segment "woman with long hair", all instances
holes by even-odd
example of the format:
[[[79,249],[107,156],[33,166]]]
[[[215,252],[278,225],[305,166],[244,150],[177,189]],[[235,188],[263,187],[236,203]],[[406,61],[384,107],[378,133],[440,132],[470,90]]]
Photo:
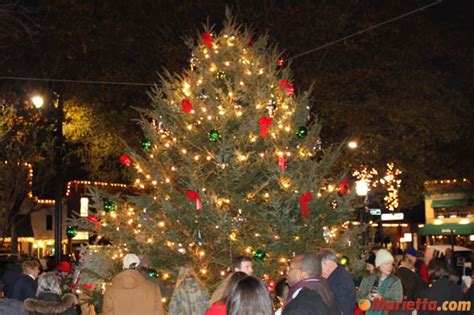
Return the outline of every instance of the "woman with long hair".
[[[272,315],[273,313],[272,302],[267,288],[262,281],[255,277],[251,276],[247,276],[239,281],[228,297],[226,303],[227,315]]]
[[[59,281],[56,275],[52,272],[40,274],[38,281],[38,285],[36,298],[29,298],[24,301],[24,308],[29,311],[31,315],[42,314],[49,314],[74,315],[78,313],[74,308],[78,302],[77,297],[73,294],[66,294],[61,296],[62,293]]]
[[[394,269],[394,258],[386,249],[380,249],[376,255],[375,264],[376,268],[374,274],[368,275],[362,280],[357,297],[359,300],[363,299],[367,299],[373,303],[376,299],[385,299],[385,301],[402,301],[403,297],[403,291],[401,282],[399,278],[393,275]],[[369,309],[366,314],[370,315],[375,314],[384,314],[384,311],[380,310],[375,310]]]
[[[239,281],[244,278],[247,277],[247,274],[243,272],[234,272],[227,283],[222,296],[222,299],[212,304],[207,310],[205,314],[206,315],[226,315],[226,301],[232,291]]]
[[[206,288],[199,280],[191,266],[187,265],[180,267],[176,284],[169,306],[169,315],[203,315],[209,304],[209,296]]]

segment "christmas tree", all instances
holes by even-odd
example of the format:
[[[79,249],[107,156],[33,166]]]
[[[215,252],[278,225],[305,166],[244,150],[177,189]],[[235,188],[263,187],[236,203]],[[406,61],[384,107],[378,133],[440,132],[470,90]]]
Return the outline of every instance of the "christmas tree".
[[[170,278],[182,264],[190,263],[210,287],[220,282],[233,256],[246,254],[255,258],[256,275],[266,274],[274,279],[283,275],[288,260],[296,253],[312,251],[329,246],[349,257],[358,250],[357,229],[350,228],[353,215],[349,182],[340,174],[334,174],[333,165],[342,146],[330,145],[322,148],[319,136],[321,127],[315,117],[310,116],[311,92],[297,93],[288,66],[265,35],[255,40],[249,28],[239,25],[229,13],[221,31],[217,33],[209,27],[188,43],[192,51],[189,68],[180,75],[163,74],[160,83],[150,93],[152,109],[140,110],[141,116],[139,123],[145,133],[142,147],[137,150],[132,149],[120,158],[123,165],[135,168],[137,194],[120,196],[99,192],[94,193],[96,213],[91,215],[82,224],[112,245],[92,250],[90,255],[102,255],[118,261],[127,251],[146,255],[162,279]]]

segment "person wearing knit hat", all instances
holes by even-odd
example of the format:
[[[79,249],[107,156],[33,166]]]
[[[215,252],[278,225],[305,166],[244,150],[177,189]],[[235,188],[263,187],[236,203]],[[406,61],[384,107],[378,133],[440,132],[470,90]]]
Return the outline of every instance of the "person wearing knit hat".
[[[370,253],[368,257],[367,257],[365,261],[366,261],[366,269],[369,274],[373,274],[375,271],[375,260],[376,256],[374,253]]]
[[[387,263],[389,263],[393,265],[394,259],[394,257],[385,249],[380,249],[377,253],[375,260],[375,264],[376,268],[378,268],[384,264]]]
[[[124,256],[122,260],[123,264],[123,269],[132,269],[137,268],[140,264],[140,260],[138,256],[134,254],[128,254]]]
[[[407,257],[413,264],[415,268],[415,272],[419,274],[425,283],[426,284],[430,283],[429,282],[429,277],[427,265],[421,260],[417,258],[417,253],[416,249],[411,246],[405,250],[405,257]]]
[[[367,276],[361,282],[357,296],[358,300],[365,299],[372,301],[383,298],[386,301],[403,301],[403,288],[400,279],[392,274],[394,270],[393,261],[394,263],[394,257],[385,249],[380,249],[375,256],[375,264],[376,268],[375,273]],[[370,315],[377,314],[383,314],[383,311],[369,309],[366,314]]]

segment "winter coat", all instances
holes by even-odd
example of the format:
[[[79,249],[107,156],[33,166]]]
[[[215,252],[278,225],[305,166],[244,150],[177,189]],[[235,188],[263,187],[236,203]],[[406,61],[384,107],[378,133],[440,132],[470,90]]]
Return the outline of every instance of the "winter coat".
[[[430,287],[422,291],[420,297],[422,299],[426,298],[430,301],[437,301],[439,307],[446,301],[461,301],[464,299],[464,295],[460,287],[456,284],[450,281],[445,277],[441,278],[441,279],[434,281]],[[419,311],[418,314],[422,315],[431,314],[443,313],[448,314],[462,314],[462,312],[451,312],[431,311],[424,310],[426,311]]]
[[[212,295],[209,303],[212,305],[213,304],[223,299],[223,296],[228,283],[229,283],[231,276],[232,278],[232,273],[231,273],[221,282]]]
[[[29,315],[27,311],[23,308],[23,303],[15,299],[3,298],[4,299],[0,299],[0,314],[4,314],[25,315]]]
[[[103,306],[103,315],[164,315],[161,292],[158,286],[147,280],[136,270],[131,269],[123,271],[115,276],[112,281],[112,285],[105,291]]]
[[[213,304],[206,310],[206,311],[205,315],[226,315],[226,304],[221,302],[217,302]]]
[[[77,297],[73,294],[66,294],[61,297],[60,295],[53,293],[41,293],[36,299],[32,298],[26,299],[24,302],[24,308],[28,311],[30,315],[37,315],[44,314],[51,315],[55,314],[66,315],[74,315],[79,314],[74,308],[78,301]]]
[[[339,265],[331,274],[326,281],[329,287],[332,291],[335,297],[336,301],[344,315],[352,315],[356,304],[356,291],[354,281],[352,277],[343,267]]]
[[[378,286],[378,293],[387,301],[403,301],[403,290],[402,286],[401,281],[398,277],[391,275],[386,278],[380,283],[377,274],[371,274],[371,275],[364,277],[360,285],[358,294],[357,295],[358,300],[363,299],[368,299],[369,294],[374,286]],[[370,309],[365,313],[369,315],[376,314],[383,314],[388,312],[381,311],[377,311]]]
[[[288,304],[284,308],[281,315],[329,315],[334,314],[331,309],[331,308],[326,305],[323,300],[319,293],[315,291],[305,287],[303,287],[296,297]]]
[[[31,277],[29,275],[23,274],[18,280],[14,286],[12,298],[22,302],[26,299],[29,298],[34,298],[36,295],[37,285],[35,280]]]
[[[13,293],[16,282],[21,278],[23,274],[21,266],[17,264],[11,264],[13,265],[9,265],[7,270],[6,271],[3,275],[1,281],[4,285],[3,289],[4,295],[4,297],[8,298],[12,298],[13,297]]]
[[[396,276],[401,280],[403,291],[403,295],[406,296],[408,301],[415,301],[420,294],[422,290],[424,290],[426,286],[420,275],[415,273],[411,270],[405,267],[400,266],[396,272]]]
[[[206,288],[202,286],[193,278],[187,278],[179,284],[179,286],[174,290],[169,306],[169,315],[203,315],[208,307],[209,305],[209,296]]]

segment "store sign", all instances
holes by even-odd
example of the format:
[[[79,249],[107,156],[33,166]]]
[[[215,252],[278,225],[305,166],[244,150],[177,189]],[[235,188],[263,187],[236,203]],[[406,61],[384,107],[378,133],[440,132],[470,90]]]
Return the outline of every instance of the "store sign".
[[[402,213],[385,213],[381,215],[381,220],[384,221],[388,221],[403,220],[404,218],[404,214]]]
[[[377,208],[370,208],[370,213],[371,215],[375,215],[377,216],[381,215],[381,209]]]

